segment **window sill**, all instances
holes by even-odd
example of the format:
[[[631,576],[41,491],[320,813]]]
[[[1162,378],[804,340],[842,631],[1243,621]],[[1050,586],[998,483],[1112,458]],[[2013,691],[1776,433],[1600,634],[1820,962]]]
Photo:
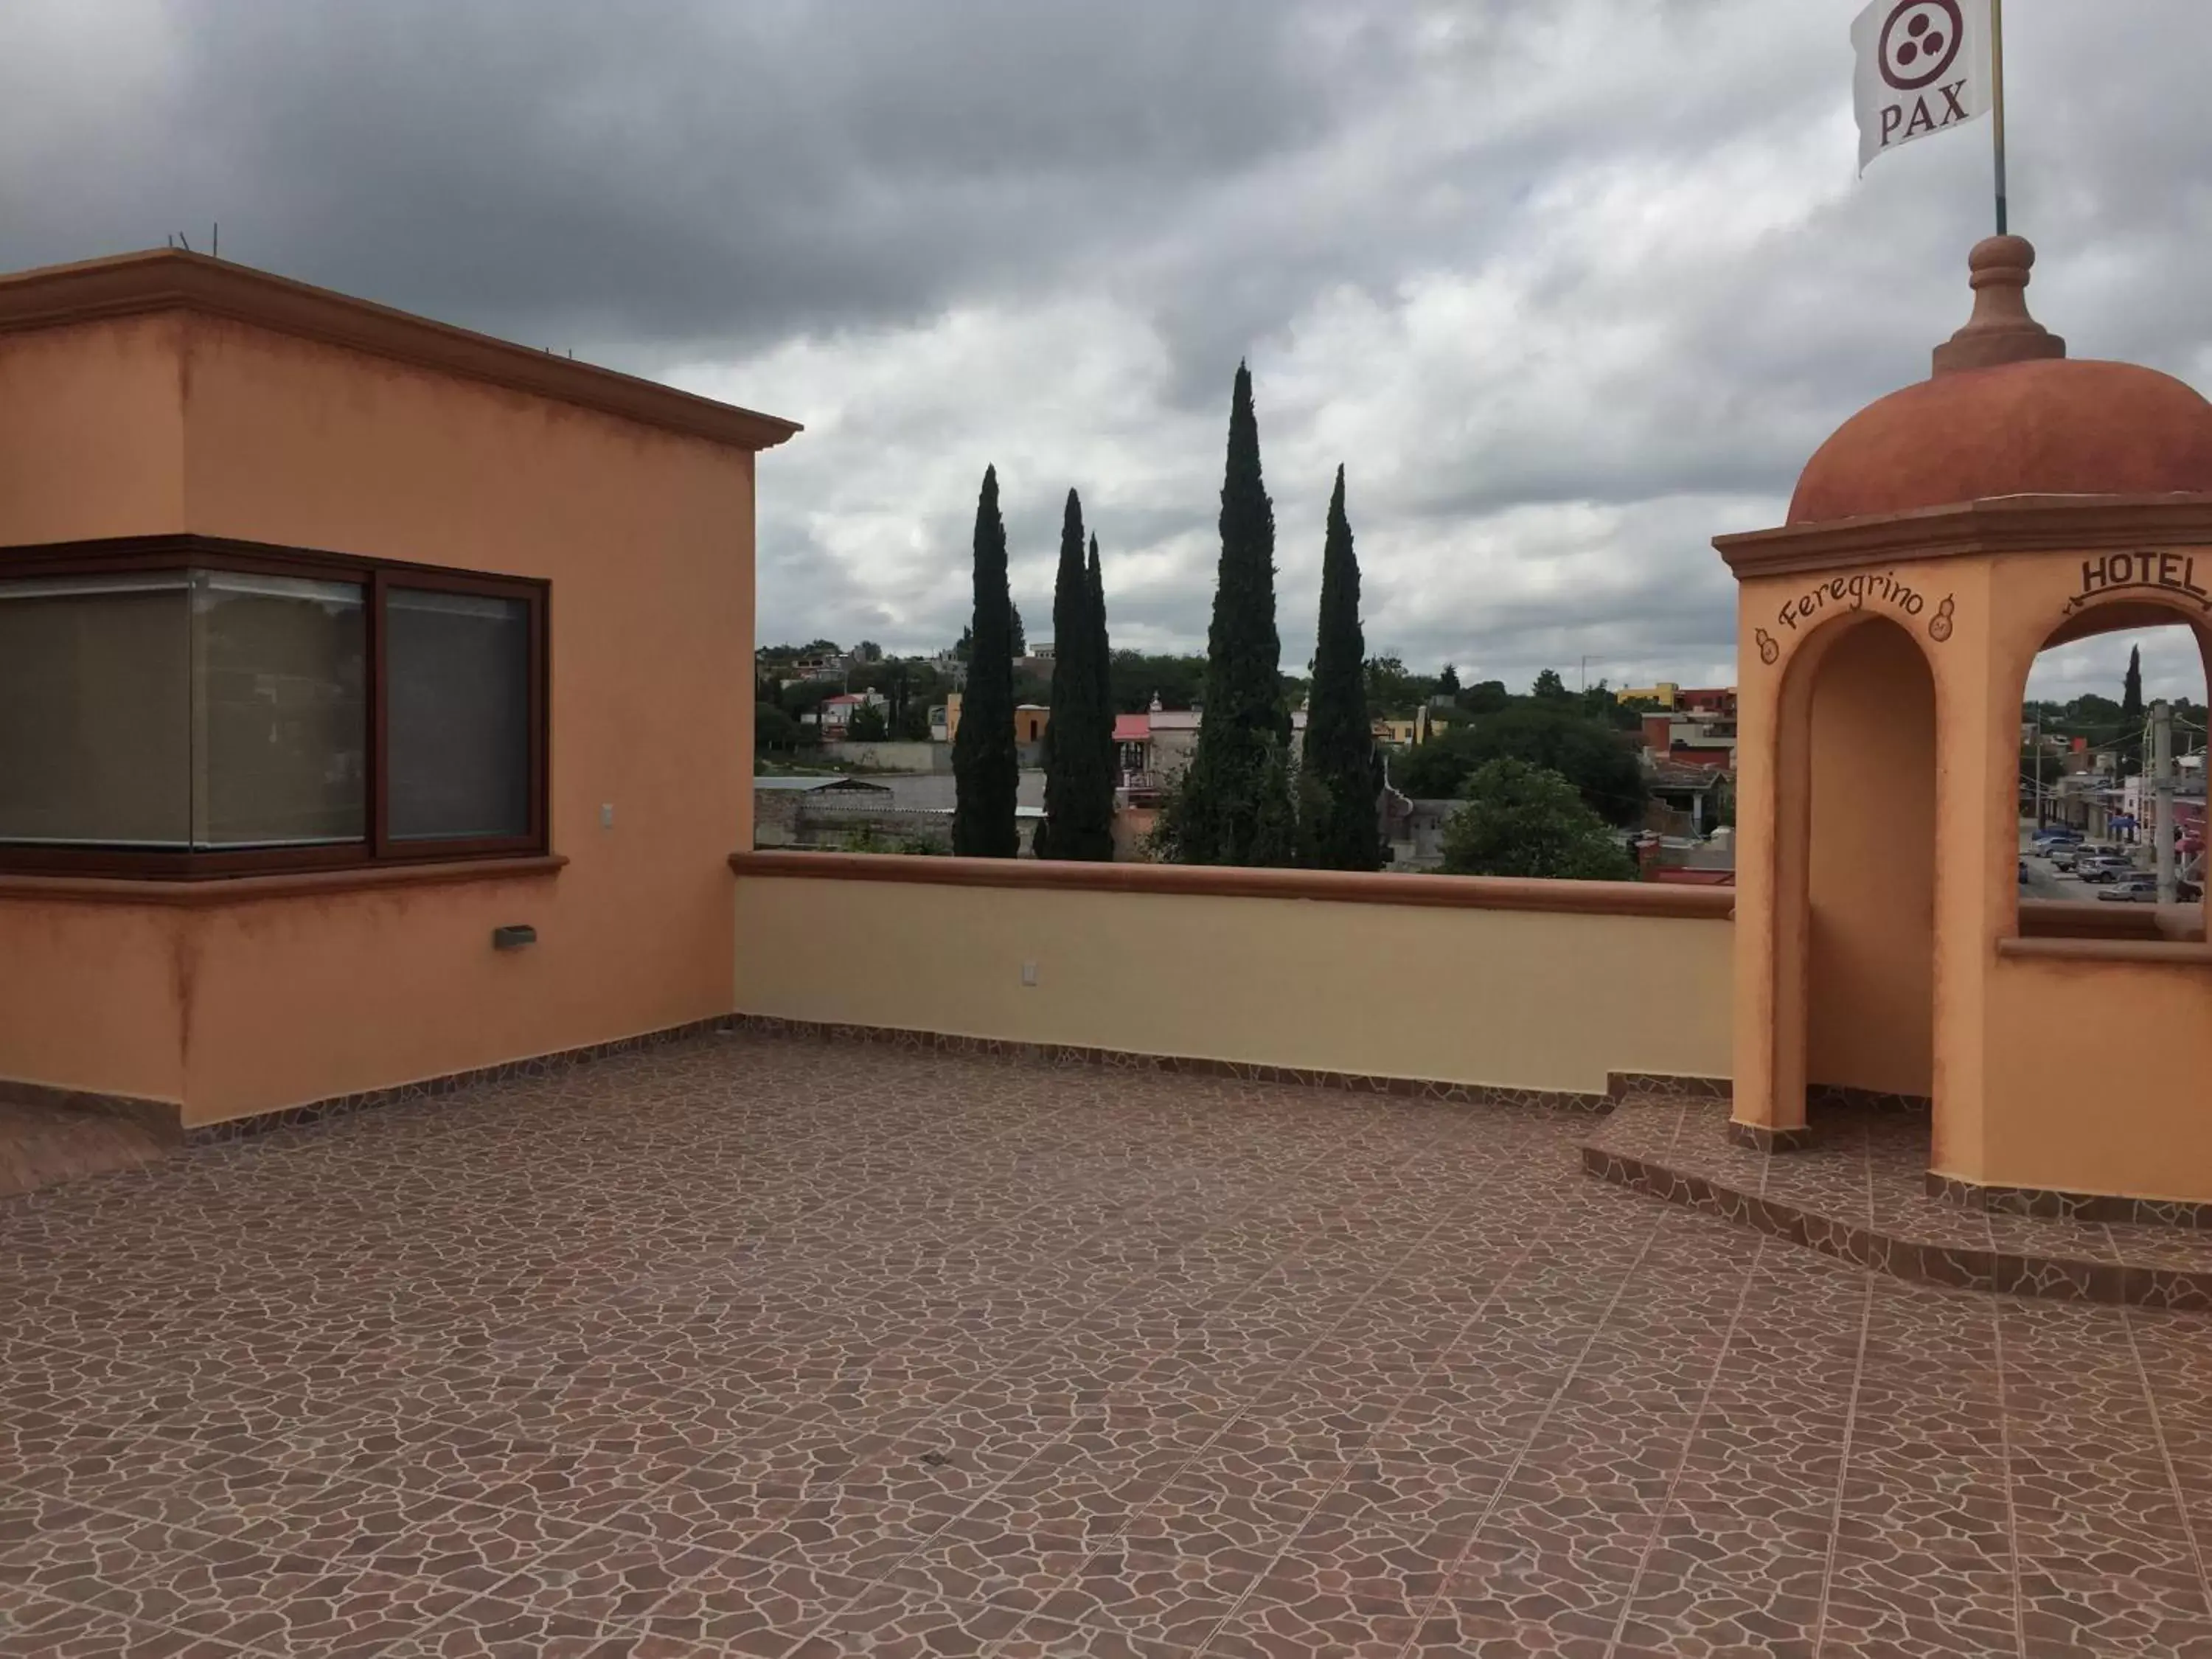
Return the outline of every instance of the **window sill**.
[[[202,908],[263,900],[405,886],[450,884],[553,876],[569,861],[563,854],[532,854],[520,856],[360,866],[283,873],[191,878],[97,878],[57,874],[0,873],[0,900],[45,900]]]

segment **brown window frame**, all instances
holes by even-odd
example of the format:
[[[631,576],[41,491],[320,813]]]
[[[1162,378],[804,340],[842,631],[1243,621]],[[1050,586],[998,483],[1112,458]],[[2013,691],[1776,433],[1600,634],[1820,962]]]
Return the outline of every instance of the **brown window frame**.
[[[195,880],[298,871],[375,867],[541,856],[549,851],[550,582],[536,580],[201,535],[180,534],[0,547],[0,579],[206,569],[355,582],[364,587],[367,639],[366,835],[361,842],[327,846],[194,851],[151,851],[102,846],[27,846],[0,842],[0,872],[52,873]],[[529,829],[514,836],[394,841],[389,835],[386,596],[393,586],[520,599],[530,606]]]

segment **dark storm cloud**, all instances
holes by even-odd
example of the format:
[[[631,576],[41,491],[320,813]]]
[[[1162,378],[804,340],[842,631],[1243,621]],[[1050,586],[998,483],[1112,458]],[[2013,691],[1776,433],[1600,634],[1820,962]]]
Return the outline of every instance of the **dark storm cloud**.
[[[1124,221],[1153,198],[1293,145],[1326,118],[1320,94],[1288,50],[1283,9],[1263,0],[1078,4],[1038,0],[840,0],[835,4],[528,0],[254,5],[186,0],[163,17],[173,49],[143,100],[76,111],[76,118],[126,128],[134,165],[118,171],[100,147],[55,142],[0,231],[0,251],[11,266],[139,246],[221,219],[235,257],[529,339],[562,330],[635,351],[669,342],[755,340],[796,329],[922,316],[955,297],[1001,291],[1064,267],[1091,220]],[[37,105],[40,76],[24,72],[12,93]]]
[[[1193,646],[1206,634],[1230,373],[1250,358],[1277,519],[1285,659],[1309,652],[1324,502],[1335,465],[1349,466],[1371,642],[1519,684],[1548,664],[1623,678],[1728,672],[1733,593],[1710,536],[1777,520],[1803,459],[1855,408],[1927,372],[1928,349],[1965,318],[1964,253],[1990,216],[1987,124],[1885,160],[1853,183],[1847,0],[652,0],[616,7],[585,1],[15,0],[0,67],[0,265],[85,257],[223,220],[227,255],[805,419],[809,433],[762,465],[762,632],[940,646],[959,633],[976,480],[995,461],[1006,488],[1017,598],[1042,632],[1063,493],[1077,484],[1103,544],[1117,640]],[[2182,0],[2102,0],[2094,7],[2019,8],[2011,21],[2014,214],[2043,249],[2033,301],[2075,350],[2212,377],[2200,249],[2212,238],[2212,128],[2197,86],[2212,47],[2212,9]]]

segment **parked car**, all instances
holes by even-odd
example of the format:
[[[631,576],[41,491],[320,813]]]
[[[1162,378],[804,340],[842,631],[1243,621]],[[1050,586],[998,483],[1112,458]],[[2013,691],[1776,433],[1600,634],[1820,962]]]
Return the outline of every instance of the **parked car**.
[[[2112,878],[2098,896],[2100,902],[2156,902],[2158,898],[2158,884],[2155,875],[2136,872]]]
[[[2080,844],[2083,838],[2081,832],[2069,827],[2047,827],[2036,832],[2033,838],[2032,845],[2038,849],[2049,849],[2061,843]]]
[[[2075,863],[2075,872],[2082,882],[2102,884],[2116,881],[2134,873],[2133,866],[2129,860],[2116,854],[2081,858]]]

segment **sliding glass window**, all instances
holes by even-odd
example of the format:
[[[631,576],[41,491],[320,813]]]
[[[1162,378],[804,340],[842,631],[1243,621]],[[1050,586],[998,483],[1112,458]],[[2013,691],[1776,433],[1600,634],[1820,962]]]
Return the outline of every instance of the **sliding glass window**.
[[[545,591],[542,584],[185,538],[156,544],[0,550],[0,866],[185,876],[544,851]],[[191,561],[158,568],[165,548]]]

